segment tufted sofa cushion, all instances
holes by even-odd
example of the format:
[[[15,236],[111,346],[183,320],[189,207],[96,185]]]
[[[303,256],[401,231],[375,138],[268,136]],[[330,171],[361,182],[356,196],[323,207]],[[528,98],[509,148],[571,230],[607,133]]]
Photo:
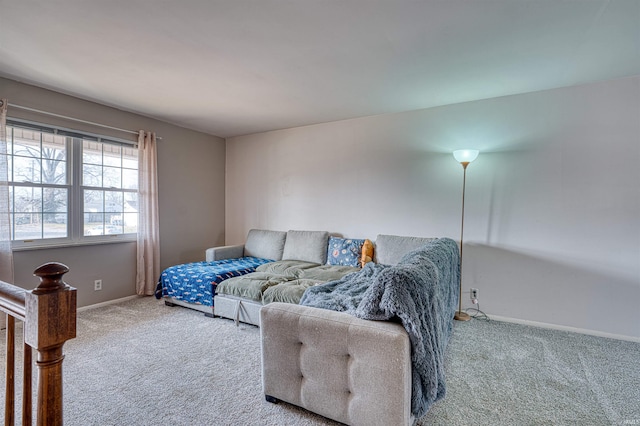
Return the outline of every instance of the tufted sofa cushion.
[[[260,310],[261,326],[263,389],[266,396],[291,403],[340,422],[352,425],[410,425],[413,421],[411,414],[411,350],[408,335],[399,323],[361,320],[345,313],[281,303],[271,303]]]

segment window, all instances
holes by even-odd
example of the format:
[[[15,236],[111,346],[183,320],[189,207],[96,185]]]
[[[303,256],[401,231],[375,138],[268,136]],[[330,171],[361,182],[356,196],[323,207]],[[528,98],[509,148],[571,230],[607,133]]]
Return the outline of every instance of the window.
[[[10,190],[10,204],[12,224],[12,240],[24,240],[54,238],[64,238],[68,237],[69,197],[67,150],[66,138],[53,134],[7,126],[7,144]]]
[[[136,148],[83,140],[82,147],[82,184],[84,212],[83,230],[84,235],[105,235],[135,233],[137,229],[138,212],[137,214],[138,165],[137,152]]]
[[[137,149],[130,144],[67,130],[9,121],[7,125],[7,146],[12,239],[17,246],[43,245],[60,245],[117,238],[130,238],[136,234],[138,217],[137,206],[138,174]]]

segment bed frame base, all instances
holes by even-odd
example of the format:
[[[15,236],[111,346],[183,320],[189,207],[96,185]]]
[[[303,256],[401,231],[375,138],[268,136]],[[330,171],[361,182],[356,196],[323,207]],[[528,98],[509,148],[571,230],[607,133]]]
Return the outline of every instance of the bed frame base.
[[[165,305],[172,307],[179,306],[202,312],[205,316],[213,318],[214,316],[213,307],[189,303],[169,297],[164,296],[164,301]]]
[[[259,312],[263,305],[261,303],[245,299],[243,299],[227,295],[216,295],[214,299],[214,315],[234,320],[237,326],[241,322],[250,324],[260,326],[260,316]]]

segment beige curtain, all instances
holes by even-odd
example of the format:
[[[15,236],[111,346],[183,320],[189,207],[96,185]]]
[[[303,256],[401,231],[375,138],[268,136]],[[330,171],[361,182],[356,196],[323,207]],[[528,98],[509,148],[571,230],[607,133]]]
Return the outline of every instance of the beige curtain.
[[[2,105],[0,115],[0,280],[11,283],[13,283],[13,257],[11,248],[10,229],[9,200],[8,173],[8,164],[6,134],[6,118],[8,102],[6,99],[1,99]]]
[[[6,135],[6,118],[8,103],[7,99],[1,99],[0,112],[0,280],[13,284],[13,257],[11,248],[10,229],[9,199],[8,172],[7,142]],[[6,315],[2,313],[0,316],[0,328],[5,328]]]
[[[158,200],[156,138],[155,133],[140,130],[138,141],[139,175],[138,203],[139,207],[137,251],[137,268],[136,289],[137,295],[154,295],[155,287],[160,274]]]

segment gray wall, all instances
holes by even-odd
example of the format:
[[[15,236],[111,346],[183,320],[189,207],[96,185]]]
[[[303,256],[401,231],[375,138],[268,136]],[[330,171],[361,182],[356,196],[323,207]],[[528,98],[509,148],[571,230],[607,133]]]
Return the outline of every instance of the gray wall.
[[[161,264],[163,268],[174,264],[202,260],[206,248],[224,243],[224,191],[225,143],[223,139],[66,95],[0,78],[0,97],[8,99],[10,103],[130,130],[153,130],[163,139],[158,142],[158,169],[160,222]],[[34,288],[39,281],[31,273],[39,265],[48,261],[58,261],[68,265],[72,271],[66,276],[66,281],[78,289],[78,306],[84,306],[135,294],[136,243],[122,243],[14,252],[15,272],[15,283],[25,288]],[[135,136],[27,112],[9,107],[9,116],[62,126],[132,140]],[[93,291],[94,279],[103,279],[103,291]]]
[[[457,148],[480,148],[480,157],[468,167],[467,180],[463,288],[478,287],[482,310],[495,315],[639,338],[640,332],[637,310],[640,290],[640,76],[605,82],[389,115],[370,117],[227,139],[226,210],[226,244],[242,242],[249,228],[326,230],[347,236],[375,238],[379,233],[460,238],[462,168],[450,154]]]

